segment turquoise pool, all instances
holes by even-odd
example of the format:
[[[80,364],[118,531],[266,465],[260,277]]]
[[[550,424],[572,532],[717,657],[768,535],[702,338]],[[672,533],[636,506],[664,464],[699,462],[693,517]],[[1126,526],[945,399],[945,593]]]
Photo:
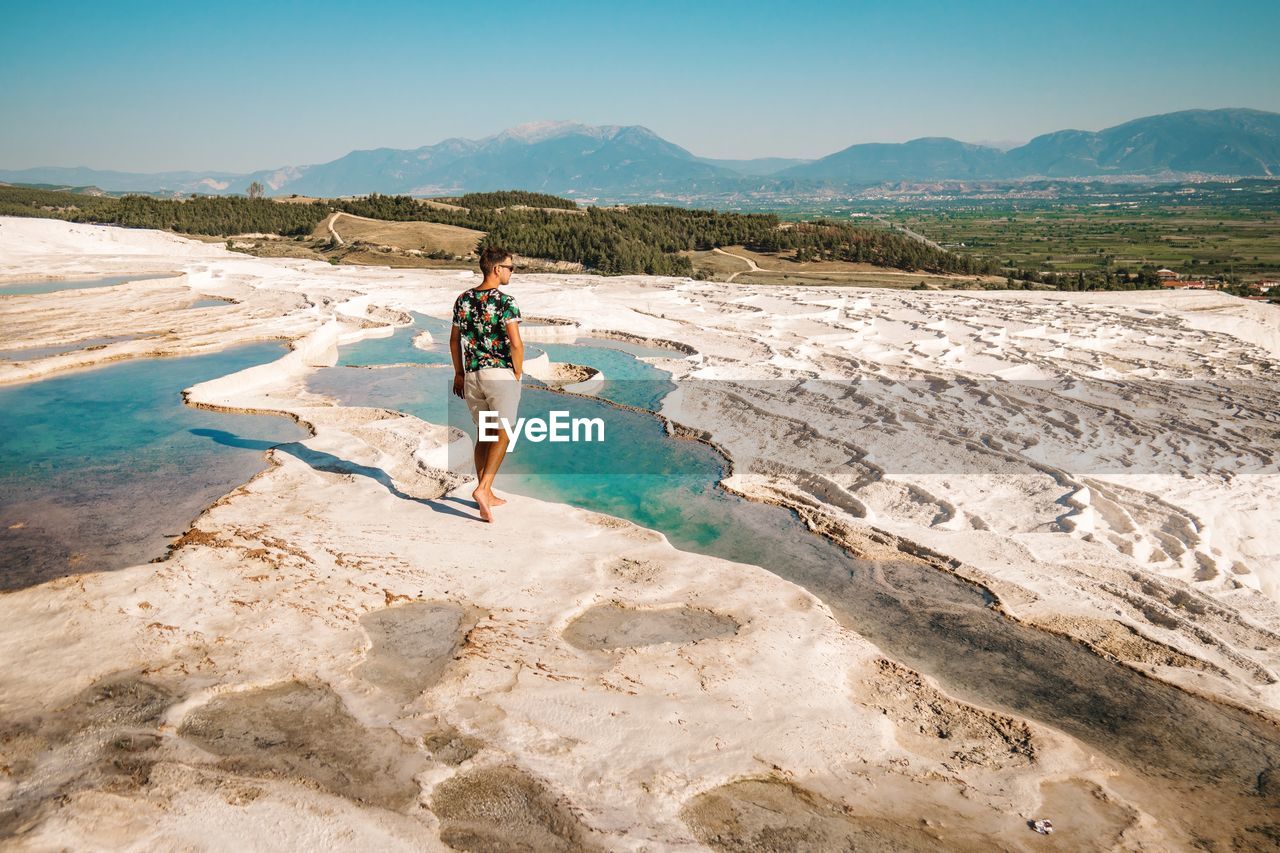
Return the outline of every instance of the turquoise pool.
[[[168,543],[184,531],[203,508],[265,468],[262,447],[303,438],[306,432],[285,418],[225,414],[191,408],[182,402],[181,391],[188,386],[281,357],[286,348],[278,342],[249,344],[209,355],[128,361],[51,377],[37,382],[0,387],[0,590],[19,588],[68,574],[133,566],[164,554]],[[257,443],[236,448],[209,438],[210,430],[230,431]]]

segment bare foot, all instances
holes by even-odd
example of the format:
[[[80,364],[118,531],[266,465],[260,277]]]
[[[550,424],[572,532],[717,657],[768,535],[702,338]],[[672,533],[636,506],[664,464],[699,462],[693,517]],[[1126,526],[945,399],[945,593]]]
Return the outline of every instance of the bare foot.
[[[493,493],[491,489],[485,492],[485,493],[490,505],[494,507],[503,505],[508,502],[504,499],[497,497],[495,493]],[[473,491],[473,499],[479,490]]]
[[[473,496],[478,506],[481,519],[485,522],[493,522],[491,510],[491,500],[489,495],[478,490],[473,492]]]

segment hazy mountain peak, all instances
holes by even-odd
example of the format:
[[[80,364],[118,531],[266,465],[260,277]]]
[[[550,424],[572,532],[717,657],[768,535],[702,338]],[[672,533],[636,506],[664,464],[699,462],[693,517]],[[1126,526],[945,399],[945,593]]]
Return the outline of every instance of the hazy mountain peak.
[[[572,121],[558,120],[541,120],[520,124],[507,129],[495,135],[479,141],[483,143],[509,141],[530,144],[534,144],[567,136],[583,136],[602,141],[610,141],[620,137],[639,138],[664,141],[656,134],[647,128],[637,125],[590,125]]]
[[[904,143],[858,143],[814,162],[782,159],[718,160],[698,157],[640,125],[590,125],[569,121],[533,121],[478,140],[455,138],[410,150],[384,148],[352,152],[329,163],[265,170],[245,175],[204,172],[141,174],[58,168],[0,171],[0,181],[82,186],[91,184],[118,191],[241,192],[255,179],[275,194],[329,196],[372,193],[441,194],[511,188],[601,196],[754,192],[769,186],[863,185],[887,181],[986,180],[1124,175],[1204,174],[1234,176],[1280,176],[1280,114],[1248,109],[1188,110],[1138,119],[1100,131],[1062,130],[1040,136],[1010,150],[943,137],[924,137]]]
[[[930,136],[911,139],[902,145],[923,147],[928,146],[943,147],[947,147],[959,149],[979,149],[985,147],[972,143],[964,142],[950,137],[938,136]]]
[[[535,143],[567,135],[576,134],[598,136],[601,129],[575,122],[555,120],[542,120],[523,123],[507,129],[489,138],[495,141],[502,140],[509,140],[527,143]]]

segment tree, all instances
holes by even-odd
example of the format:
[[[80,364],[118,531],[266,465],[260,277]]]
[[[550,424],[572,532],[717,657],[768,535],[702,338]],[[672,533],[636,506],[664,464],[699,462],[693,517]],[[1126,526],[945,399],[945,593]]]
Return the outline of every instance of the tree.
[[[264,194],[264,188],[262,184],[256,180],[249,185],[247,192],[249,199],[255,199],[262,198]]]

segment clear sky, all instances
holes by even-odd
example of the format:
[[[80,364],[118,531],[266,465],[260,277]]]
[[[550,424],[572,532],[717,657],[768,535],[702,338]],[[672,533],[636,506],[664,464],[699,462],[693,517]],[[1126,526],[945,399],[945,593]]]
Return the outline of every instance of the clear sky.
[[[1137,117],[1189,108],[1246,107],[1280,112],[1280,3],[1275,0],[1105,0],[990,2],[662,2],[382,2],[374,0],[287,2],[17,2],[5,2],[0,68],[0,168],[60,165],[149,172],[176,169],[241,171],[327,161],[359,148],[414,148],[452,137],[479,138],[527,121],[557,119],[596,124],[640,124],[703,157],[821,157],[854,143],[946,135],[968,141],[1020,141],[1064,127],[1096,130]]]

